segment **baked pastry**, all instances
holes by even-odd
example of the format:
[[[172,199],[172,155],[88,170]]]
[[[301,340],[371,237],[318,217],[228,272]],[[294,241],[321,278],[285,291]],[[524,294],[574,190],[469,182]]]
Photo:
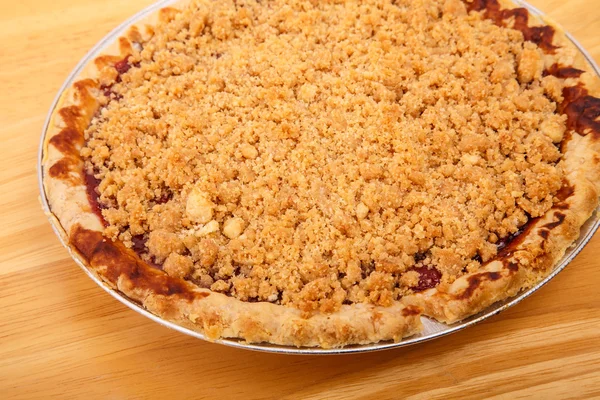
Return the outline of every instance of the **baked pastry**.
[[[526,10],[503,1],[417,0],[314,1],[310,0],[181,1],[135,26],[84,69],[76,83],[62,95],[45,138],[43,165],[45,195],[71,249],[98,277],[156,315],[201,332],[209,339],[231,338],[285,345],[333,347],[400,339],[420,332],[422,315],[452,324],[531,286],[548,275],[599,203],[600,80],[560,29],[533,19]]]

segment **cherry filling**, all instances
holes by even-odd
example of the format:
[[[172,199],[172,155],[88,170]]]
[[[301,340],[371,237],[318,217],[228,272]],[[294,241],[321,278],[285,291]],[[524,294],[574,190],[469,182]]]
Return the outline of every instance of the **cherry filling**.
[[[432,288],[436,287],[440,282],[442,275],[442,273],[434,267],[422,266],[420,267],[412,267],[407,271],[416,271],[419,275],[419,280],[417,285],[412,287],[413,291],[420,292]]]
[[[129,56],[127,56],[127,57],[120,61],[116,63],[115,63],[114,67],[120,75],[121,75],[127,72],[131,69],[132,65],[132,64],[129,63]]]
[[[140,258],[144,258],[147,264],[157,269],[162,269],[162,265],[156,262],[155,258],[152,256],[148,257],[147,239],[145,235],[136,235],[131,238],[133,244],[132,249]],[[147,257],[141,257],[145,255]]]
[[[92,210],[100,219],[105,227],[109,225],[108,224],[102,215],[102,211],[105,207],[100,203],[99,198],[98,187],[100,183],[100,180],[96,179],[94,175],[85,173],[84,176],[86,185],[86,189],[88,200]]]
[[[114,66],[118,74],[115,80],[116,83],[120,83],[122,81],[121,76],[129,71],[133,67],[139,67],[141,63],[137,62],[132,64],[129,61],[130,56],[126,56],[124,59],[115,63]],[[112,90],[114,85],[113,83],[109,85],[101,85],[100,89],[104,95],[110,99],[119,101],[118,100],[122,99],[121,95],[116,93]]]
[[[146,245],[147,239],[143,236],[145,235],[137,235],[132,237],[132,241],[133,245],[132,249],[139,255],[147,253],[147,249]]]
[[[517,232],[499,240],[496,244],[498,252],[500,252],[506,248],[518,238],[524,231],[525,226],[520,228]]]
[[[112,90],[113,86],[114,85],[110,85],[108,86],[102,85],[100,88],[105,97],[109,98],[109,101],[113,100],[118,101],[122,99],[122,95],[116,93]]]

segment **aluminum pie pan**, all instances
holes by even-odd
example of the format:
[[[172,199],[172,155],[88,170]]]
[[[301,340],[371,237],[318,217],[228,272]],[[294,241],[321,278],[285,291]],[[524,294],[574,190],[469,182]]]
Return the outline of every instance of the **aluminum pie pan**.
[[[332,349],[314,348],[301,348],[263,343],[257,344],[249,344],[242,340],[230,339],[209,340],[201,333],[166,320],[151,313],[117,290],[113,289],[90,270],[79,256],[72,251],[68,245],[68,240],[60,223],[52,214],[44,188],[42,162],[44,155],[44,147],[45,139],[52,116],[61,96],[76,80],[83,68],[119,37],[123,35],[128,28],[159,9],[174,4],[178,0],[162,0],[146,8],[123,23],[97,43],[77,65],[63,84],[53,102],[44,124],[38,154],[38,182],[42,207],[49,219],[51,226],[63,245],[67,249],[74,260],[92,280],[113,297],[134,311],[166,327],[199,339],[232,347],[263,352],[286,354],[302,354],[313,355],[362,353],[403,347],[420,343],[452,334],[483,321],[517,304],[534,293],[555,277],[560,272],[579,254],[585,245],[589,242],[600,225],[600,205],[582,227],[579,238],[566,250],[565,254],[548,276],[533,287],[524,291],[513,297],[494,304],[478,314],[453,324],[445,324],[423,316],[421,318],[424,328],[422,332],[399,342],[382,342],[365,345],[355,345]],[[566,31],[565,36],[575,45],[600,78],[600,69],[593,59],[581,45]],[[545,15],[536,8],[521,0],[512,0],[516,5],[527,8],[533,16],[543,19]]]

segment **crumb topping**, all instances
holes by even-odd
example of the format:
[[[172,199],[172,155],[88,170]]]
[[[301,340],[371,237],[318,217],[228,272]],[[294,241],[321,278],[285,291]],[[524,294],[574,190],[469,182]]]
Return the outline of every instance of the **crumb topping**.
[[[86,132],[86,145],[82,150],[87,172],[101,180],[98,190],[108,226],[104,234],[137,249],[146,260],[160,265],[166,273],[246,301],[270,301],[307,311],[335,312],[344,303],[367,302],[386,306],[403,296],[442,283],[449,283],[495,256],[498,242],[514,233],[529,220],[549,210],[564,180],[557,145],[565,132],[565,118],[555,111],[562,95],[562,80],[551,76],[543,77],[543,52],[516,30],[498,27],[475,12],[468,14],[461,0],[218,0],[197,0],[156,28],[153,38],[138,47],[127,62],[133,66],[123,73],[102,99],[103,107]]]

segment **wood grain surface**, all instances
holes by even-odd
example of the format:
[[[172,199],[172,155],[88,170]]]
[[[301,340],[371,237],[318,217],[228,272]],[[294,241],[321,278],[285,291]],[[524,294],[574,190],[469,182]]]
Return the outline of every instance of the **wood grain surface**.
[[[150,0],[0,0],[0,221],[0,398],[82,398],[86,399],[177,398],[315,399],[456,398],[600,398],[600,235],[596,236],[570,266],[542,290],[509,311],[465,331],[427,343],[403,349],[352,356],[280,356],[233,349],[193,339],[163,327],[126,308],[95,285],[69,257],[57,240],[39,206],[36,172],[36,155],[43,122],[53,99],[67,75],[92,46],[122,21],[153,2]],[[600,61],[600,5],[598,0],[533,0],[533,4],[564,26]]]

